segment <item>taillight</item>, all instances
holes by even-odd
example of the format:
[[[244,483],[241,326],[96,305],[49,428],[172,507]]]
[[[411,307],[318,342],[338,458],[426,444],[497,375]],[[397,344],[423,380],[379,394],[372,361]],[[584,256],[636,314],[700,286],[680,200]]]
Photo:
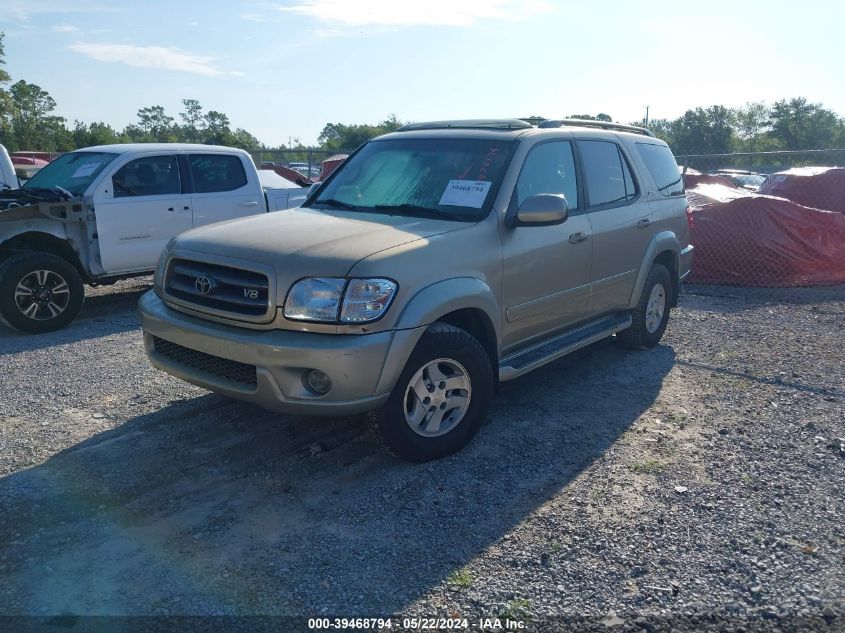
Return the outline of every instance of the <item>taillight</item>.
[[[688,226],[692,231],[694,224],[694,220],[690,204],[686,206],[685,212],[688,224]]]

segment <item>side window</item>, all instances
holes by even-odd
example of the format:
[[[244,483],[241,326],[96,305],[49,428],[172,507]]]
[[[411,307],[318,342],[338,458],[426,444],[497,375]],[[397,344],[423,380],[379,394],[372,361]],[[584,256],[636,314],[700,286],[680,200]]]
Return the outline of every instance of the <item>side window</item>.
[[[644,143],[637,143],[636,147],[655,183],[659,192],[665,196],[684,196],[684,189],[682,175],[675,159],[671,151],[667,146]]]
[[[190,154],[189,160],[196,192],[201,193],[233,191],[247,184],[247,176],[239,156],[210,154]]]
[[[181,193],[180,176],[176,157],[171,155],[147,156],[131,161],[119,169],[112,177],[114,197],[128,197],[175,194]]]
[[[574,156],[571,143],[567,141],[554,141],[537,145],[530,151],[525,160],[518,179],[515,192],[517,207],[527,198],[533,195],[544,193],[564,194],[570,210],[578,209],[579,205]]]
[[[617,144],[613,142],[603,141],[579,141],[583,169],[590,205],[592,207],[609,204],[623,203],[636,197],[637,190],[628,165]]]

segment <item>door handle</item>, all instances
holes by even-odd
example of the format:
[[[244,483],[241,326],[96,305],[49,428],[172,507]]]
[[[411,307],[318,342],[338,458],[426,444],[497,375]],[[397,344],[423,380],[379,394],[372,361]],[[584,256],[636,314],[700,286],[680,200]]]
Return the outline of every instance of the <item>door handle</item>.
[[[587,240],[589,234],[582,232],[577,232],[569,236],[569,243],[575,244],[583,242]]]
[[[167,211],[168,210],[170,212],[174,212],[174,207],[168,207]]]
[[[258,202],[256,201],[243,201],[238,205],[241,207],[254,207],[258,206]]]
[[[651,223],[651,220],[648,218],[642,218],[644,219],[640,219],[637,223],[637,227],[640,228],[644,228],[648,227]]]

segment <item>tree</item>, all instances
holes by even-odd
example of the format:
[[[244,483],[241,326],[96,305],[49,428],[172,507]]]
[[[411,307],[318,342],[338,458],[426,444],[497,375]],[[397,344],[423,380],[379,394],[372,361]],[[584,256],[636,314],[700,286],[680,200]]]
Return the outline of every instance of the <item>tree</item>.
[[[205,143],[209,144],[224,145],[228,144],[232,135],[229,127],[230,123],[228,116],[218,111],[211,110],[204,116],[204,120],[206,128]]]
[[[356,148],[370,139],[383,134],[394,131],[404,124],[392,113],[387,119],[376,125],[362,124],[349,125],[338,123],[327,123],[318,138],[318,142],[322,148],[331,151],[349,151]]]
[[[0,142],[8,143],[11,130],[11,125],[12,105],[10,96],[4,86],[10,82],[11,78],[4,68],[5,64],[4,32],[0,31]]]
[[[604,113],[600,113],[595,116],[587,114],[577,114],[569,115],[569,119],[595,120],[605,122],[611,122],[614,120],[610,116]]]
[[[733,117],[731,111],[723,106],[714,105],[706,109],[700,108],[689,110],[681,117],[670,124],[670,136],[672,140],[673,150],[676,154],[717,153],[727,153],[732,151],[735,143],[733,127]]]
[[[21,80],[11,86],[9,92],[11,98],[12,124],[15,146],[20,149],[40,149],[51,151],[57,149],[56,133],[64,126],[65,119],[51,115],[56,106],[55,100],[44,90],[37,85]]]
[[[198,142],[199,136],[203,122],[202,107],[198,100],[194,99],[182,99],[182,103],[184,107],[184,111],[179,115],[184,124],[184,130],[186,139],[191,142]]]
[[[165,142],[171,139],[171,129],[174,122],[174,119],[166,114],[163,106],[157,105],[139,109],[137,113],[141,128],[154,140],[160,142]]]
[[[767,134],[770,129],[770,108],[763,102],[750,102],[733,111],[734,125],[739,150],[747,152],[762,151],[773,149],[770,145],[771,141]]]
[[[816,103],[810,103],[803,97],[775,102],[770,111],[771,138],[777,146],[790,150],[811,149],[825,149],[838,147],[845,139],[845,121],[833,112]]]
[[[247,131],[241,128],[237,128],[231,135],[230,145],[243,149],[247,151],[253,152],[261,149],[262,145],[258,139]]]
[[[119,134],[110,126],[106,123],[100,122],[91,123],[90,126],[81,121],[77,120],[74,123],[75,127],[71,134],[74,149],[75,148],[118,143],[122,140]]]

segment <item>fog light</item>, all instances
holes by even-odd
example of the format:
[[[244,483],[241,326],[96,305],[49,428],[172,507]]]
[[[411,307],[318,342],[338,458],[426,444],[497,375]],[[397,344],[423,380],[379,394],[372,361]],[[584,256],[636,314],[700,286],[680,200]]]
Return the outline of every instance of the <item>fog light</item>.
[[[316,394],[321,395],[328,393],[332,386],[332,382],[327,374],[319,370],[311,370],[306,374],[305,383],[307,388]]]

